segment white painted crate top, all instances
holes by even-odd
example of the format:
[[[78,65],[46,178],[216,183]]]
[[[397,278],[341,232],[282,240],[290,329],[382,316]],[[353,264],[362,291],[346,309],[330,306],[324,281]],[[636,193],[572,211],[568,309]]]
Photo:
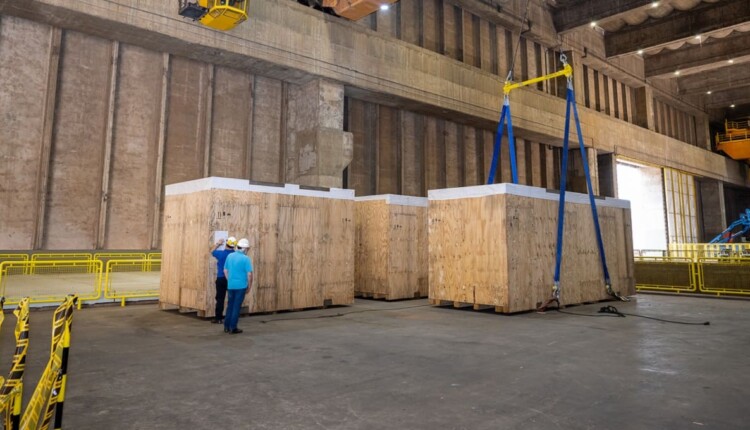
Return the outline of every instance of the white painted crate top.
[[[428,198],[422,197],[408,196],[389,194],[385,194],[383,195],[377,195],[357,197],[356,196],[355,201],[372,201],[385,200],[386,204],[405,206],[409,206],[428,207]]]
[[[487,196],[505,194],[548,200],[559,201],[559,193],[555,192],[549,192],[543,188],[507,183],[484,185],[466,187],[431,190],[428,191],[428,198],[430,201],[475,198],[479,198]],[[605,198],[596,198],[595,200],[597,207],[612,207],[626,209],[630,209],[630,201],[607,197]],[[566,203],[589,204],[589,198],[587,194],[577,193],[568,191],[566,194]]]
[[[239,179],[215,177],[209,177],[168,185],[165,188],[165,196],[171,196],[215,189],[220,190],[230,190],[277,194],[313,197],[346,200],[354,200],[354,190],[332,188],[328,191],[300,188],[300,186],[295,184],[287,184],[280,186],[252,184],[247,179]]]

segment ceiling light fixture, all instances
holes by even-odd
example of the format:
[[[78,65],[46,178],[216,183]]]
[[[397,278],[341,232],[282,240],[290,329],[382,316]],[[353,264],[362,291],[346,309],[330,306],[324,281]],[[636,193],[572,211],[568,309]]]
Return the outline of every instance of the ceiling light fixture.
[[[678,76],[679,76],[681,72],[678,70],[673,73]]]
[[[658,2],[660,1],[654,1],[651,3],[651,7],[654,8],[658,7],[660,3]]]
[[[733,64],[734,63],[734,59],[732,59],[728,60],[729,65],[730,64]]]
[[[597,22],[596,21],[592,21],[590,24],[590,28],[591,27],[593,28],[597,26]]]
[[[643,49],[639,49],[637,52],[638,55],[642,55],[644,54],[644,50]]]
[[[735,104],[731,104],[733,105],[730,105],[730,108],[735,108]]]
[[[387,4],[383,4],[380,6],[380,10],[385,11],[389,10],[390,6]]]
[[[701,40],[702,36],[701,35],[697,35],[696,34],[695,39],[700,40]]]
[[[711,95],[712,94],[712,90],[711,92],[710,90],[706,92],[707,95]]]

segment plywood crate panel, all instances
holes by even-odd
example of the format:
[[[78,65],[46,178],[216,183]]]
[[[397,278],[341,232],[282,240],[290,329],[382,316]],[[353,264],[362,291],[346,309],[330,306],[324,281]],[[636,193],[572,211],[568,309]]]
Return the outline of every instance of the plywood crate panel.
[[[428,293],[427,234],[427,198],[393,195],[376,195],[355,198],[356,237],[355,294],[364,296],[393,300],[422,297],[426,297]]]
[[[434,302],[443,301],[480,306],[494,306],[498,312],[511,313],[535,309],[550,297],[553,283],[559,194],[548,192],[540,188],[510,184],[496,184],[470,187],[429,191],[429,296]],[[607,299],[591,213],[587,195],[567,192],[566,196],[564,242],[561,278],[561,304],[576,304]],[[631,223],[629,202],[610,198],[596,199],[613,290],[623,295],[635,294]]]
[[[310,308],[328,305],[344,305],[353,303],[354,285],[354,238],[355,232],[353,191],[336,189],[328,191],[302,189],[295,185],[276,186],[254,185],[245,180],[220,178],[206,178],[167,186],[164,212],[162,272],[160,302],[165,308],[170,305],[197,311],[201,316],[214,316],[216,263],[210,252],[216,231],[227,231],[237,239],[248,238],[250,242],[249,252],[254,268],[254,284],[244,303],[251,313]]]

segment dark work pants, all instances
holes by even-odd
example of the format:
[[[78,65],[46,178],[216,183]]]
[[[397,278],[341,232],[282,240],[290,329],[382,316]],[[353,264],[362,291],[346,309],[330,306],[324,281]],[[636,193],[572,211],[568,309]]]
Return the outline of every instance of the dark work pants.
[[[224,329],[230,331],[237,329],[239,314],[248,288],[244,289],[232,289],[228,290],[228,300],[226,317],[224,320]]]
[[[216,279],[216,292],[215,319],[223,319],[224,315],[224,307],[227,290],[227,280],[224,276]]]

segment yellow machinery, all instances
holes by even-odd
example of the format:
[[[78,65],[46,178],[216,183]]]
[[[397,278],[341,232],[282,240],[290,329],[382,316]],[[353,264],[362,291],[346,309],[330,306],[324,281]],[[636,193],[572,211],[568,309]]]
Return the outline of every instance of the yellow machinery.
[[[725,133],[721,134],[717,133],[716,138],[717,150],[723,152],[733,159],[738,160],[743,160],[750,163],[750,118],[738,121],[725,121]]]
[[[247,11],[249,0],[198,0],[194,1],[186,0],[180,0],[180,4],[179,15],[195,20],[208,27],[218,30],[225,31],[230,30],[248,19]]]
[[[376,11],[385,5],[396,2],[398,0],[322,0],[321,5],[324,8],[331,8],[339,16],[352,20],[358,20]]]
[[[247,15],[249,0],[179,0],[179,14],[184,17],[189,18],[213,29],[224,31],[230,30],[248,19]],[[398,0],[304,0],[309,6],[352,20],[358,20],[386,6]]]

